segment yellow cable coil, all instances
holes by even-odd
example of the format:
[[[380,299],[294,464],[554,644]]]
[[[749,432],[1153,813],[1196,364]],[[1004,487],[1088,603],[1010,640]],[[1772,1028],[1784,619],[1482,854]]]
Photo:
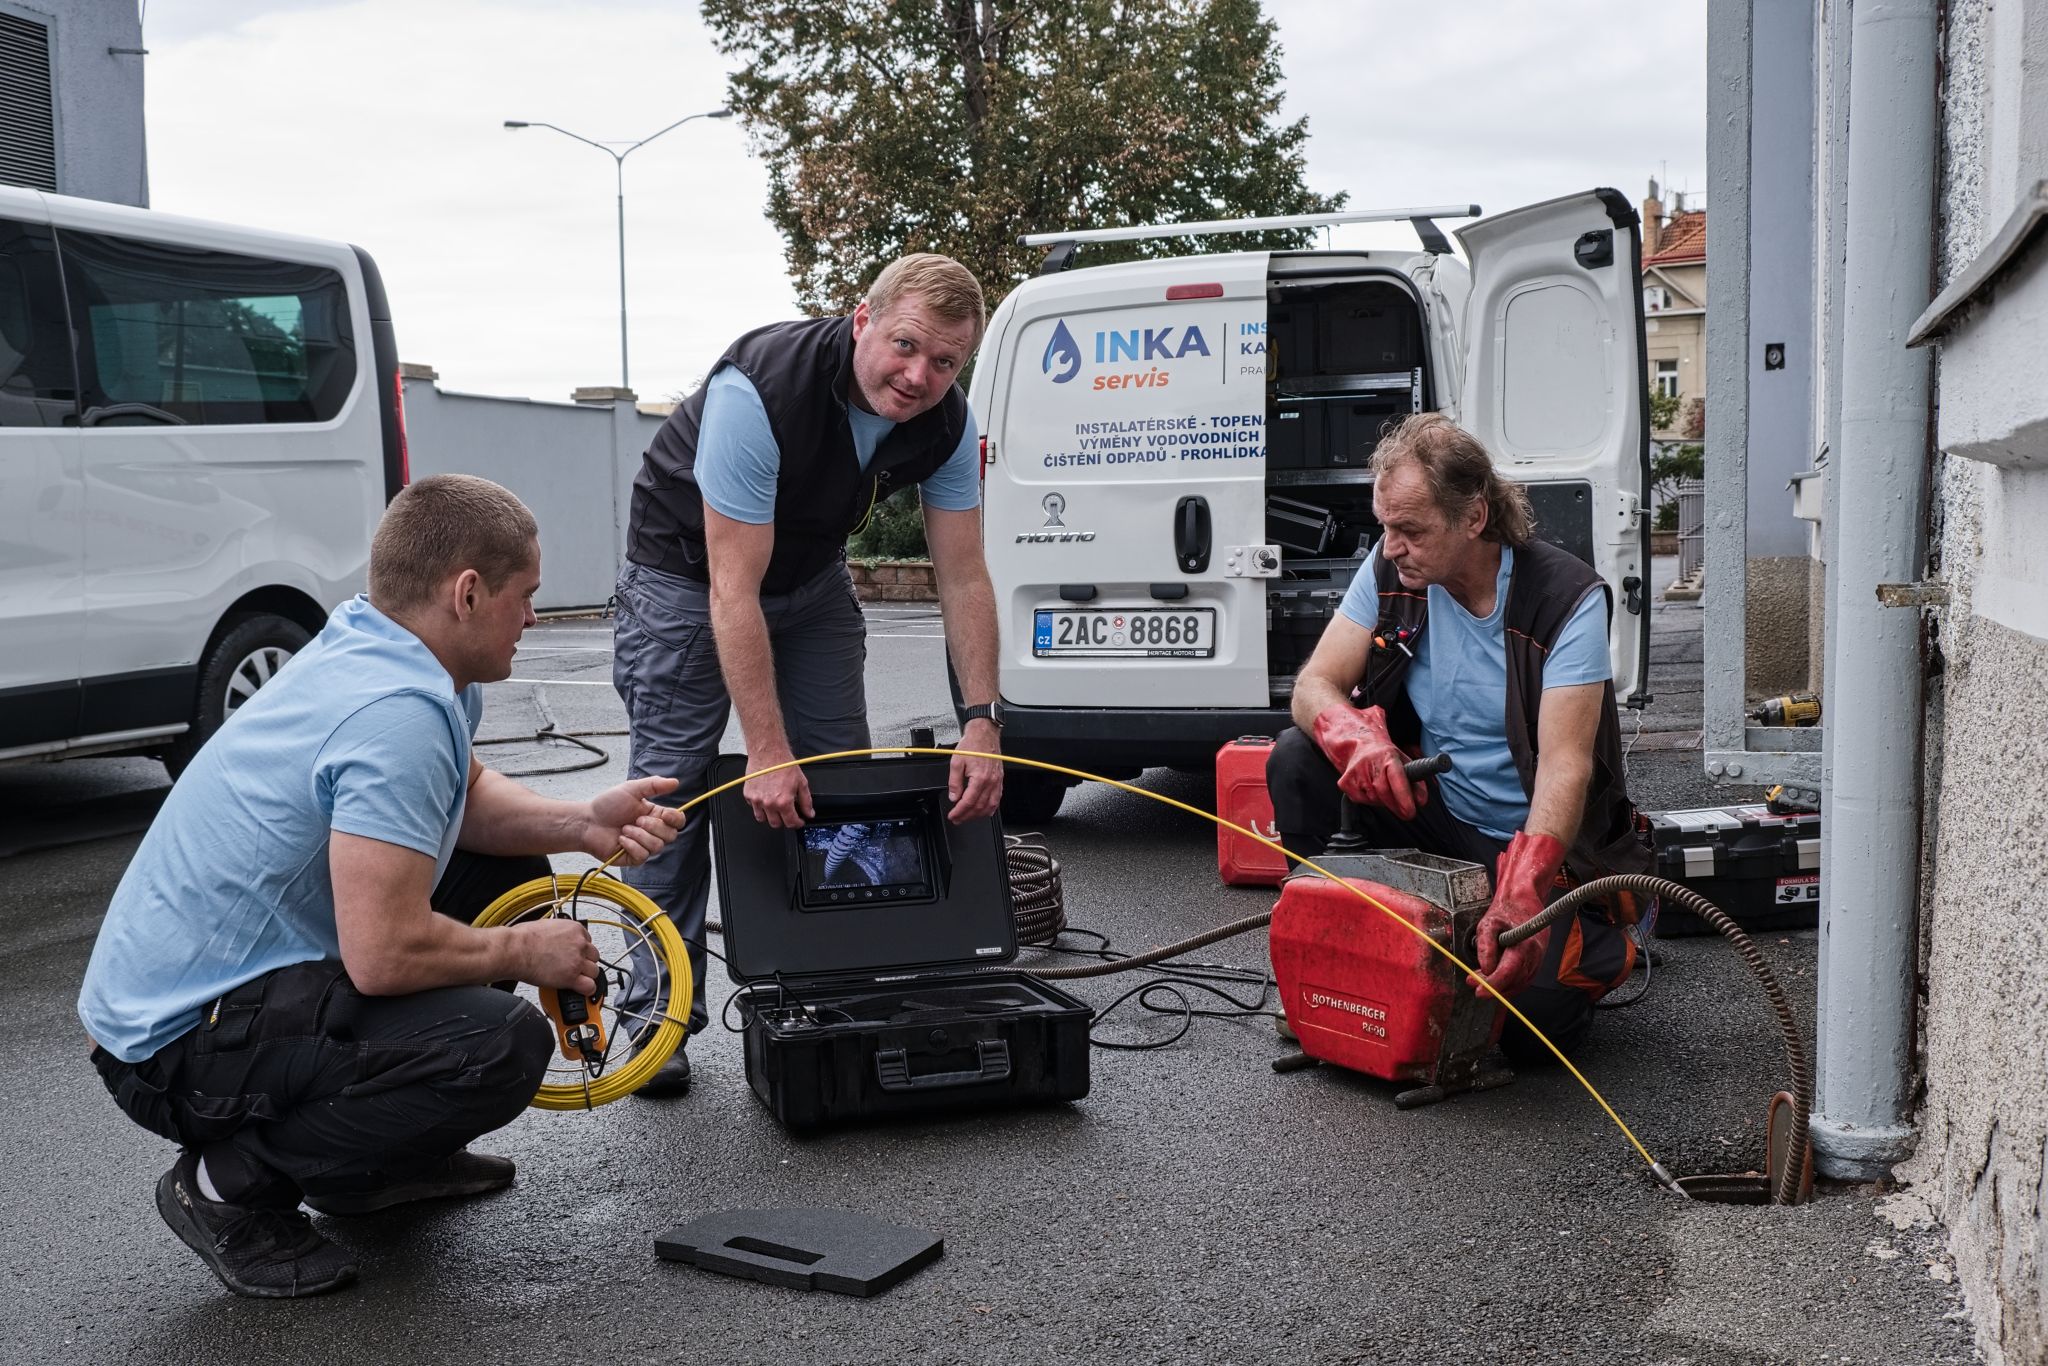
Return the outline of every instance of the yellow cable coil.
[[[686,1011],[693,994],[693,978],[687,946],[669,916],[643,894],[624,883],[603,876],[557,875],[520,884],[491,903],[473,922],[477,927],[495,927],[555,916],[573,894],[580,908],[586,902],[619,913],[618,920],[587,914],[580,915],[589,924],[614,927],[627,937],[641,939],[659,967],[666,987],[655,998],[670,1003],[653,1034],[620,1069],[574,1084],[543,1082],[531,1103],[536,1108],[560,1111],[589,1109],[632,1093],[653,1076],[683,1041],[686,1021],[675,1013],[677,1003]],[[618,1027],[615,1021],[611,1033],[616,1039]]]

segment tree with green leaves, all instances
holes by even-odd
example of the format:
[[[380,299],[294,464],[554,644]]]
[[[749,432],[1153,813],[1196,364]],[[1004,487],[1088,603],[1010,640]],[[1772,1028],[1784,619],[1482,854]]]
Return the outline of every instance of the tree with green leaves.
[[[849,311],[879,267],[908,250],[950,254],[976,272],[993,304],[1037,268],[1042,254],[1015,241],[1029,231],[1327,211],[1344,200],[1312,194],[1302,182],[1306,119],[1280,123],[1281,74],[1274,27],[1257,0],[703,0],[703,10],[721,51],[742,61],[729,93],[770,173],[769,216],[783,237],[801,305],[816,313]],[[1096,261],[1188,251],[1187,242],[1152,242],[1089,249]],[[1209,240],[1214,249],[1304,245],[1306,233]]]

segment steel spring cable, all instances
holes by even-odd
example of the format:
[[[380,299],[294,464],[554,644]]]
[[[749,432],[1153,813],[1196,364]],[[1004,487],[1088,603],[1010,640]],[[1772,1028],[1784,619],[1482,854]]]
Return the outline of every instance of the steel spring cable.
[[[1005,857],[1018,941],[1023,944],[1049,944],[1066,928],[1060,865],[1045,844],[1014,835],[1005,835]]]
[[[1793,1082],[1792,1143],[1770,1199],[1776,1204],[1797,1204],[1802,1172],[1811,1153],[1809,1123],[1813,1091],[1813,1074],[1797,1019],[1787,996],[1759,949],[1731,918],[1692,888],[1648,874],[1618,874],[1590,881],[1570,891],[1527,922],[1501,934],[1499,944],[1504,949],[1529,938],[1607,892],[1622,890],[1642,896],[1659,896],[1700,918],[1729,941],[1756,977],[1779,1023],[1787,1063]]]

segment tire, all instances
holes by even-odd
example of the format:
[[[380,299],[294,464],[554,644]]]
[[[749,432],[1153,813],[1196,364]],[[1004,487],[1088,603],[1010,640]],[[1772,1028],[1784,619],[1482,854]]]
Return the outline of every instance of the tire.
[[[235,710],[312,638],[298,623],[274,614],[257,612],[227,617],[200,666],[198,685],[190,728],[160,757],[173,778],[179,776],[206,742]]]
[[[1052,820],[1059,812],[1069,785],[1060,775],[1012,764],[1006,769],[1000,811],[1006,823],[1038,824]]]

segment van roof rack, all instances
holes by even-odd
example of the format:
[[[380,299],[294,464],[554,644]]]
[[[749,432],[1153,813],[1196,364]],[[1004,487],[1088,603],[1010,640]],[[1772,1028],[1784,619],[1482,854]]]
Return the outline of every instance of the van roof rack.
[[[1161,239],[1172,237],[1316,228],[1363,222],[1409,221],[1415,228],[1426,252],[1450,254],[1450,244],[1433,219],[1478,217],[1482,211],[1477,204],[1403,208],[1346,210],[1324,213],[1058,231],[1021,235],[1019,245],[1051,247],[1040,273],[1051,274],[1068,268],[1080,244]]]

